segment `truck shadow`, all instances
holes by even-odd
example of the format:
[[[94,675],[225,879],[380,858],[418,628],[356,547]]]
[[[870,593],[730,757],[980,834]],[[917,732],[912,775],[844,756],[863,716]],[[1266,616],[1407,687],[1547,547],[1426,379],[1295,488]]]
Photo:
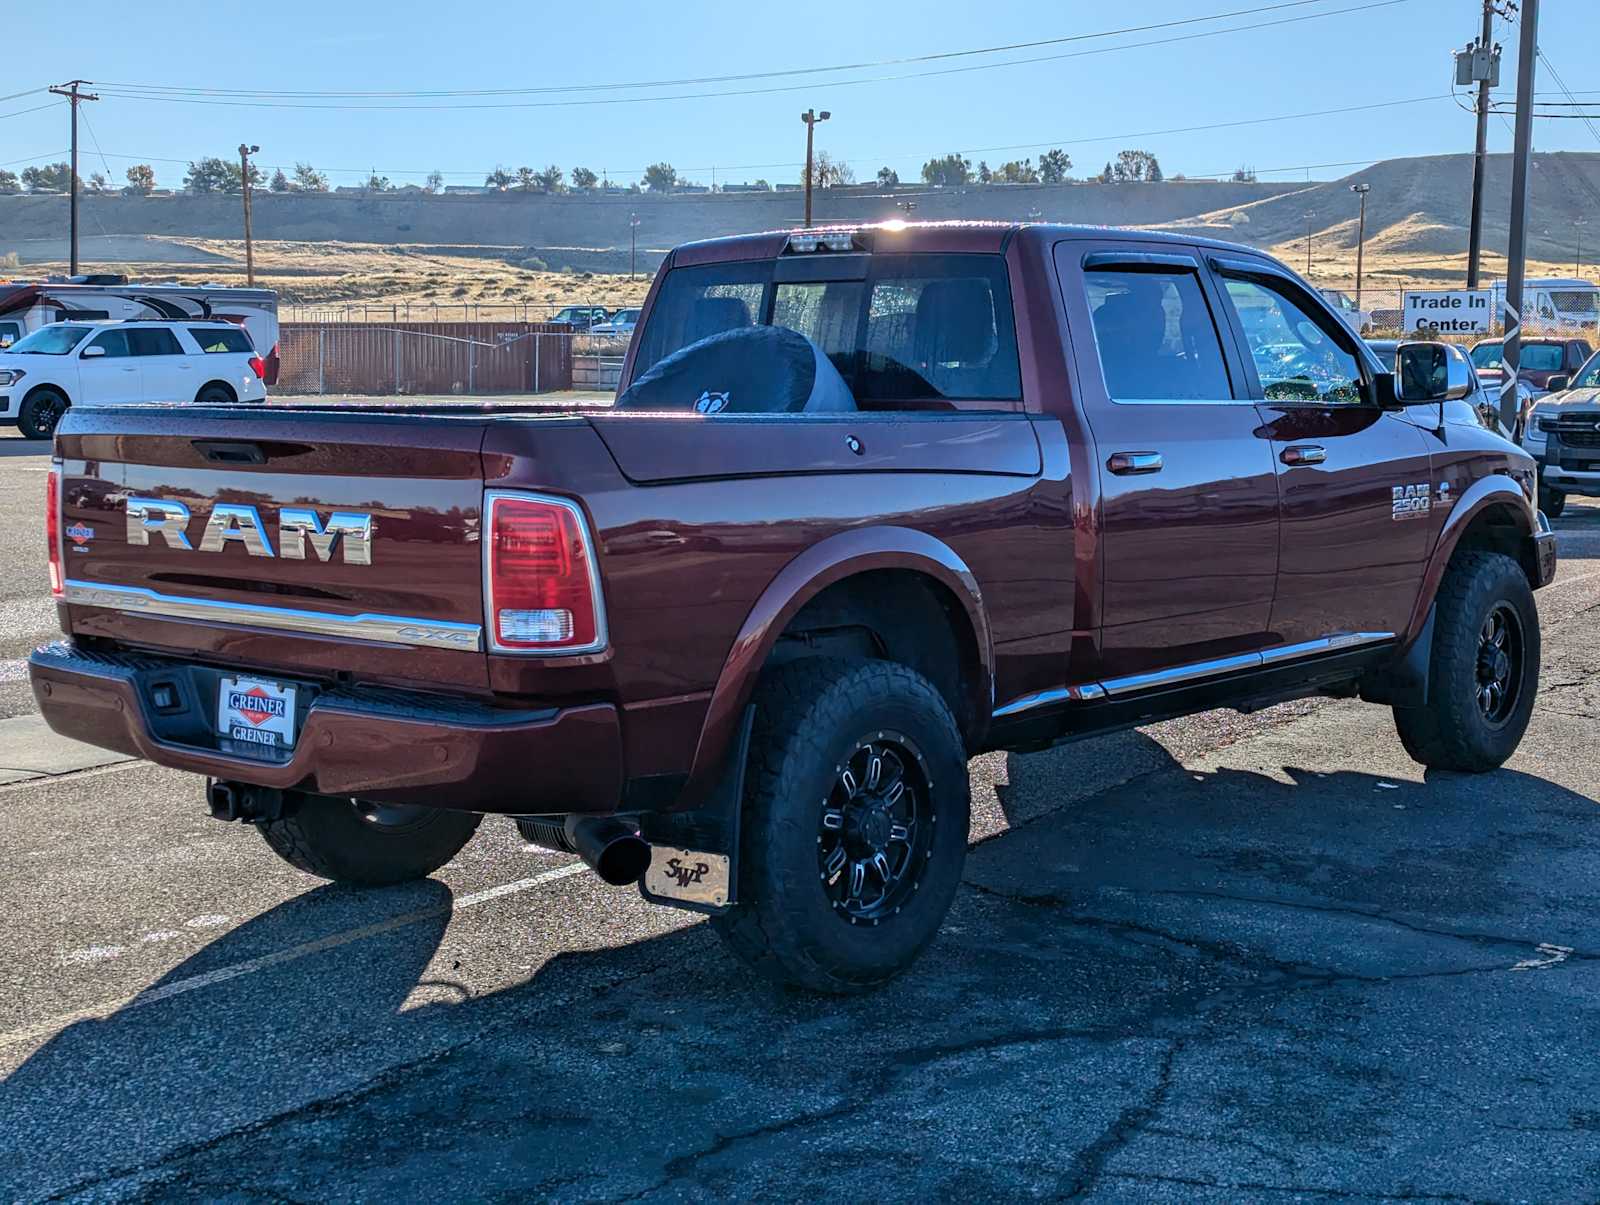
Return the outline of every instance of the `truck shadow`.
[[[0,1198],[32,1197],[105,1180],[108,1191],[207,1196],[260,1192],[291,1198],[431,1193],[611,1198],[667,1185],[719,1196],[807,1198],[864,1169],[885,1196],[1066,1193],[1089,1144],[1170,1081],[1175,1047],[1239,1040],[1303,981],[1318,985],[1454,978],[1537,956],[1535,942],[1583,952],[1593,925],[1585,907],[1600,863],[1596,800],[1518,771],[1395,784],[1375,774],[1276,767],[1198,772],[1180,767],[1146,736],[1129,743],[1154,771],[1045,815],[1035,811],[1091,746],[1009,759],[1009,806],[1029,828],[979,844],[944,933],[913,972],[866,998],[821,1001],[753,983],[703,924],[611,948],[556,954],[525,980],[476,999],[444,982],[413,1005],[450,923],[451,891],[437,881],[360,897],[336,887],[315,888],[229,932],[106,1018],[79,1020],[42,1044],[0,1087]],[[1321,1018],[1340,1050],[1323,1057],[1306,1037],[1275,1037],[1305,1092],[1287,1117],[1282,1100],[1252,1093],[1250,1062],[1209,1068],[1229,1107],[1210,1121],[1213,1167],[1246,1135],[1270,1163],[1293,1163],[1297,1128],[1323,1142],[1359,1144],[1400,1125],[1411,1077],[1426,1079],[1439,1052],[1414,1034],[1403,1044],[1378,1040],[1385,1010],[1360,1004]],[[1522,1061],[1571,1042],[1569,1012],[1531,1012],[1494,1047],[1471,1046],[1516,1109],[1547,1099],[1551,1081],[1515,1078]],[[231,969],[319,940],[327,949],[235,978]],[[1523,1145],[1574,1141],[1556,1130],[1515,1137]],[[1341,1103],[1366,1072],[1376,1078],[1356,1105]],[[759,1159],[733,1151],[735,1134],[761,1143]],[[994,1147],[982,1137],[1003,1116],[1009,1140]],[[619,916],[644,906],[631,894],[613,896]],[[342,941],[363,909],[372,933]]]

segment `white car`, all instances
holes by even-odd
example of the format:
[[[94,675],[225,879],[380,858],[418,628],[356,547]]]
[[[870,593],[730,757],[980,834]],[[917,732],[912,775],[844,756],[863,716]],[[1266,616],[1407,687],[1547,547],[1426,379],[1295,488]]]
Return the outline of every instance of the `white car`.
[[[596,336],[620,338],[624,339],[631,338],[642,311],[640,308],[629,308],[619,310],[606,321],[591,327],[589,333]]]
[[[146,401],[217,403],[266,400],[265,365],[244,329],[228,321],[188,321],[56,322],[27,335],[0,354],[0,422],[14,422],[27,438],[48,439],[68,407],[75,404],[103,404]]]

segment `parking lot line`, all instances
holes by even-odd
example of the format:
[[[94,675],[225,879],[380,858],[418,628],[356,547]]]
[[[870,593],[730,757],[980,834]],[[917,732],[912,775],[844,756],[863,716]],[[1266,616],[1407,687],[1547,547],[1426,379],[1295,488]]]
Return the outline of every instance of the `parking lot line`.
[[[418,910],[291,947],[183,979],[153,989],[105,1001],[0,1034],[0,1049],[51,1035],[79,1021],[104,1018],[127,1009],[153,1004],[418,923],[525,892],[587,870],[583,862],[574,862],[520,880],[470,893],[443,907]]]

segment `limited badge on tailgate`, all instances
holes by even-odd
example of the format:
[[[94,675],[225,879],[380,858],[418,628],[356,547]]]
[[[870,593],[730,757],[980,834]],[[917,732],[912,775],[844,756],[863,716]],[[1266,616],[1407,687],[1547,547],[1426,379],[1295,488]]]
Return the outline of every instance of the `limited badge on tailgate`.
[[[241,677],[222,677],[219,687],[217,731],[224,740],[271,749],[291,749],[295,739],[295,687],[261,679]]]

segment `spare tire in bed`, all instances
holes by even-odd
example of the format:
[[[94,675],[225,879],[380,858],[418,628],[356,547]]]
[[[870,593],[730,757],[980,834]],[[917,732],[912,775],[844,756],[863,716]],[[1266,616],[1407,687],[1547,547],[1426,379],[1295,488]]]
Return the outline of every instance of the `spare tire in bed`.
[[[703,414],[855,411],[855,402],[847,384],[821,349],[805,336],[783,327],[749,326],[721,332],[691,344],[663,359],[636,380],[617,398],[617,408],[654,411],[691,411]]]

